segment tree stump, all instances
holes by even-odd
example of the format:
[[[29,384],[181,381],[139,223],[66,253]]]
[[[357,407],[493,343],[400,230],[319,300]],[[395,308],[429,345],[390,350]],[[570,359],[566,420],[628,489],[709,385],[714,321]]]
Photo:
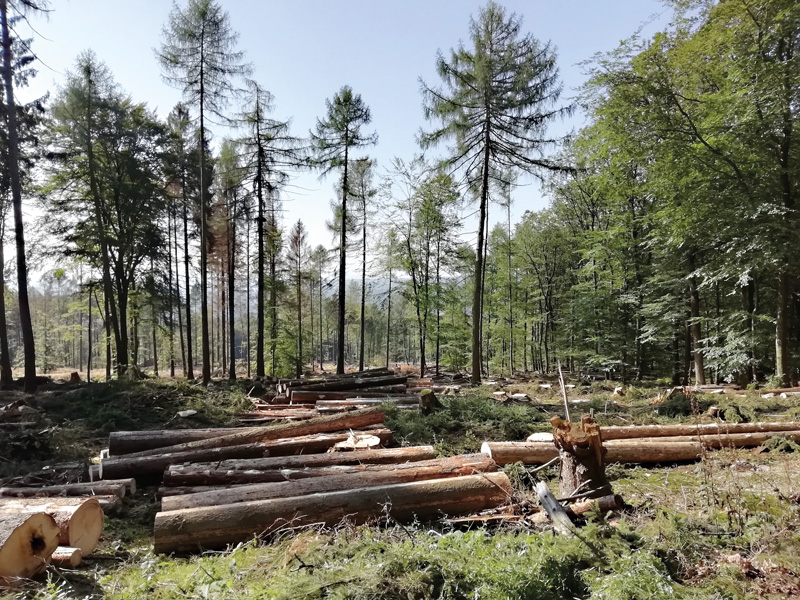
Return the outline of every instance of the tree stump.
[[[613,493],[611,485],[606,478],[604,456],[605,452],[599,427],[593,418],[583,415],[579,424],[563,421],[557,415],[550,420],[554,430],[554,442],[559,451],[561,462],[559,481],[559,494],[561,498],[568,498],[577,493],[592,492],[586,495],[587,498],[599,498]]]

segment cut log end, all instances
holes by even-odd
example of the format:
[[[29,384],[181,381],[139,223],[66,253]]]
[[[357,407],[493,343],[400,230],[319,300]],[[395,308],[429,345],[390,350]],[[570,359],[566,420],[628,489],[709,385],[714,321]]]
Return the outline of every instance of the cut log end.
[[[59,527],[51,516],[45,513],[23,514],[14,514],[0,515],[0,585],[13,585],[21,580],[32,576],[44,569],[47,559],[57,547],[59,542]]]
[[[51,556],[49,560],[50,564],[60,567],[73,568],[77,567],[82,563],[83,554],[79,548],[64,546],[59,546]]]
[[[104,524],[104,513],[98,501],[94,499],[89,499],[76,510],[69,521],[67,540],[61,539],[62,544],[66,541],[68,546],[79,550],[83,556],[87,556],[96,549],[101,536]]]

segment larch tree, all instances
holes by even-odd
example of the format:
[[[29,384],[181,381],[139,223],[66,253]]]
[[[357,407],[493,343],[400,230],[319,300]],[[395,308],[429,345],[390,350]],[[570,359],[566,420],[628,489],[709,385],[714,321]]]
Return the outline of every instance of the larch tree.
[[[497,184],[506,185],[508,174],[520,171],[538,175],[560,167],[544,156],[544,150],[558,141],[546,136],[548,123],[571,112],[571,107],[557,107],[562,87],[559,81],[555,50],[547,43],[542,43],[530,34],[523,34],[521,18],[491,0],[470,23],[470,47],[461,44],[446,57],[439,52],[436,66],[443,85],[434,88],[421,81],[426,119],[440,123],[433,131],[422,133],[420,141],[424,149],[446,141],[453,142],[445,163],[450,169],[462,171],[467,183],[476,190],[479,201],[479,214],[472,316],[473,355],[472,360],[472,382],[479,383],[481,379],[481,346],[485,224],[491,191]]]
[[[374,162],[368,159],[359,159],[353,163],[352,183],[350,191],[352,197],[356,202],[361,229],[361,243],[362,257],[360,319],[359,364],[359,371],[363,371],[365,367],[365,320],[366,298],[367,244],[367,238],[368,220],[372,202],[377,193],[377,189],[372,186],[374,167]]]
[[[290,135],[290,122],[277,120],[268,116],[273,110],[273,96],[256,82],[248,79],[244,102],[244,111],[237,117],[237,122],[246,132],[239,141],[253,186],[256,202],[257,272],[257,309],[256,376],[261,377],[265,376],[265,341],[267,300],[270,308],[270,351],[273,376],[275,361],[275,342],[277,335],[277,266],[280,247],[279,215],[280,211],[279,193],[289,179],[288,169],[303,165],[303,153],[300,140]],[[265,298],[268,290],[269,298]]]
[[[203,368],[203,381],[206,385],[211,379],[211,363],[208,303],[208,242],[207,219],[208,199],[204,195],[206,188],[203,180],[206,170],[204,149],[206,138],[206,113],[223,119],[223,111],[231,96],[231,82],[234,77],[247,75],[250,71],[250,65],[243,62],[244,53],[235,49],[238,36],[231,28],[227,14],[216,0],[189,0],[184,10],[174,4],[169,17],[169,21],[162,34],[162,45],[157,54],[165,73],[164,77],[167,82],[182,90],[187,101],[199,111],[201,199],[200,204],[201,233],[200,248],[202,348]]]
[[[296,295],[297,333],[296,337],[297,343],[295,362],[295,377],[301,377],[303,370],[303,340],[302,297],[303,263],[307,254],[307,233],[302,221],[298,220],[292,228],[289,234],[288,245],[288,252],[292,270]]]
[[[323,177],[335,168],[342,168],[342,194],[339,218],[340,224],[338,319],[337,358],[337,373],[344,374],[346,313],[345,312],[347,232],[348,228],[347,201],[349,190],[348,169],[351,159],[351,151],[377,144],[377,133],[363,133],[362,128],[371,122],[371,112],[359,94],[355,94],[349,86],[344,86],[334,96],[332,100],[326,100],[326,116],[322,119],[317,119],[315,131],[310,132],[311,141],[315,154],[314,163],[321,169]]]

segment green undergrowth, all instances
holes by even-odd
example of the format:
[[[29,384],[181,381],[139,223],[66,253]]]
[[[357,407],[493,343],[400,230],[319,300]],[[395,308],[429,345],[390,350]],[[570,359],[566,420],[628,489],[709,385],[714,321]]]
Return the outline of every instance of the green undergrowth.
[[[386,424],[392,430],[395,444],[404,445],[434,444],[442,455],[478,452],[483,441],[523,440],[538,428],[535,424],[548,424],[548,415],[540,409],[527,404],[500,403],[475,395],[466,397],[439,397],[443,408],[430,415],[423,415],[416,411],[403,411],[386,404]]]
[[[647,551],[640,536],[625,527],[613,528],[602,522],[583,528],[580,538],[508,530],[492,534],[482,531],[436,533],[415,527],[376,529],[367,527],[324,533],[311,531],[272,545],[243,544],[232,551],[180,559],[144,555],[103,578],[100,583],[107,597],[122,600],[145,598],[160,600],[183,598],[226,599],[244,598],[295,599],[453,599],[520,600],[579,599],[658,599],[694,597],[672,579],[663,561]],[[67,584],[62,584],[61,592],[67,592]],[[41,594],[40,599],[54,597]]]
[[[8,460],[0,462],[0,478],[28,473],[46,464],[88,460],[108,444],[108,434],[113,431],[226,426],[234,424],[233,413],[250,405],[246,398],[246,383],[216,383],[212,390],[180,380],[147,379],[134,381],[120,380],[88,384],[48,384],[28,402],[39,411],[34,417],[37,423],[36,428],[15,432],[4,432],[0,437],[0,455]],[[197,413],[187,418],[178,417],[177,412],[194,409]]]

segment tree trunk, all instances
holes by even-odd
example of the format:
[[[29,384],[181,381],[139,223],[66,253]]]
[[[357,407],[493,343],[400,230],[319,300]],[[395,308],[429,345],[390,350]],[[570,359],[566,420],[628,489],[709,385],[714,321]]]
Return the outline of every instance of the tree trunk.
[[[346,249],[347,211],[348,177],[348,141],[346,138],[345,143],[345,151],[343,167],[343,178],[341,224],[340,245],[339,278],[338,303],[338,328],[337,351],[337,374],[344,374],[345,370],[345,304],[346,282]]]
[[[273,499],[240,504],[158,513],[155,520],[154,543],[156,553],[188,551],[220,547],[252,538],[254,534],[269,533],[289,522],[294,526],[313,523],[336,524],[344,519],[356,523],[362,523],[388,516],[396,521],[436,518],[443,514],[458,515],[471,513],[495,507],[507,502],[513,491],[508,477],[502,473],[483,474],[308,495],[302,498]]]
[[[181,444],[188,442],[224,436],[234,432],[252,431],[258,428],[208,428],[206,429],[154,430],[144,431],[114,431],[109,434],[109,456],[118,456]]]
[[[11,586],[31,577],[45,568],[47,560],[58,546],[60,533],[58,526],[50,515],[41,512],[33,514],[25,513],[0,513],[0,573],[0,585]]]
[[[0,27],[2,31],[3,65],[3,76],[6,100],[5,113],[7,127],[8,165],[10,177],[15,231],[18,288],[17,293],[24,353],[24,386],[26,392],[34,392],[36,388],[36,359],[33,329],[28,292],[28,273],[23,224],[21,178],[19,168],[19,146],[15,100],[13,92],[12,51],[7,14],[7,0],[0,0]]]
[[[172,486],[187,485],[228,485],[290,480],[298,478],[314,477],[333,473],[333,468],[342,472],[357,471],[367,469],[369,465],[394,465],[402,463],[435,459],[436,453],[432,446],[411,447],[314,454],[305,454],[244,460],[228,460],[217,463],[198,463],[170,466],[164,476],[164,484]]]
[[[57,498],[35,499],[11,499],[5,498],[0,501],[0,520],[4,515],[25,514],[38,514],[45,513],[53,518],[59,530],[58,539],[58,544],[79,548],[84,556],[88,556],[98,545],[104,524],[104,513],[98,501],[93,498],[69,498],[72,502],[66,503],[61,499]]]
[[[236,223],[235,206],[231,206],[228,217],[229,227],[228,268],[228,298],[229,316],[228,320],[229,336],[229,380],[236,380],[236,352],[235,317],[235,305],[234,301],[235,285],[235,259],[237,250],[236,239]]]
[[[9,386],[13,384],[13,378],[9,345],[6,314],[5,293],[5,279],[4,272],[5,268],[4,249],[4,224],[0,222],[0,385],[5,386]]]
[[[366,241],[367,227],[366,200],[366,195],[362,199],[363,205],[362,240],[362,267],[361,290],[360,325],[359,363],[358,371],[364,371],[365,359],[364,355],[365,349],[365,314],[366,292],[366,255],[367,245]]]
[[[327,492],[392,485],[396,484],[493,472],[497,470],[496,463],[483,455],[473,455],[430,460],[421,462],[387,465],[363,465],[356,471],[350,470],[340,474],[333,474],[284,482],[263,483],[179,496],[171,496],[162,500],[162,511],[169,511],[220,505],[225,505],[276,498],[282,498]]]
[[[778,273],[777,294],[775,349],[775,374],[780,380],[782,386],[787,387],[791,385],[791,375],[789,341],[789,327],[791,320],[791,280],[789,263],[781,266]]]
[[[185,186],[184,184],[183,223],[184,245],[184,263],[186,315],[186,371],[188,379],[194,379],[192,340],[191,300],[190,293],[190,269],[189,246],[188,219],[188,199],[185,192]]]
[[[128,456],[150,456],[167,452],[181,452],[185,451],[207,449],[269,441],[289,437],[303,436],[347,429],[357,429],[372,425],[383,423],[385,415],[382,409],[376,407],[355,411],[341,415],[322,416],[308,421],[268,427],[262,427],[247,431],[235,431],[223,436],[183,443],[165,448],[138,452]]]
[[[695,460],[701,456],[704,451],[701,442],[690,441],[667,443],[660,439],[649,444],[638,439],[638,444],[606,444],[605,463],[615,463],[649,464],[663,462],[668,463],[689,460]],[[517,462],[525,464],[544,464],[558,457],[559,453],[553,442],[485,442],[481,448],[481,452],[492,458],[500,466]]]

